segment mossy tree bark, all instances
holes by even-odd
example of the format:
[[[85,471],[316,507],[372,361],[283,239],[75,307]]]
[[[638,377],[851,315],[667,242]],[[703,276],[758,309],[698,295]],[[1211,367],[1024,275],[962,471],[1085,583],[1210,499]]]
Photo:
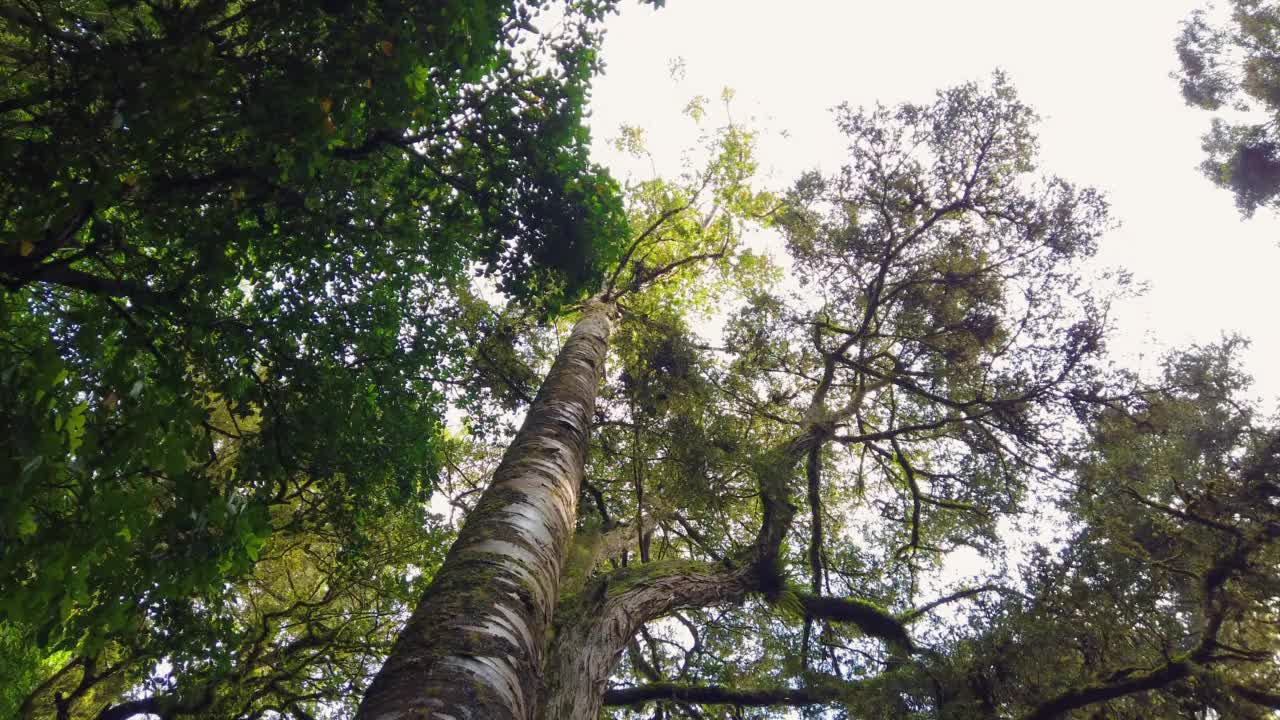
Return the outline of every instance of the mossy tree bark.
[[[603,371],[614,309],[611,303],[594,300],[587,305],[572,334],[555,361],[526,418],[477,505],[364,698],[357,715],[358,720],[460,720],[467,718],[530,720],[538,715],[542,671],[562,569],[571,542],[592,417]]]
[[[540,720],[594,720],[599,717],[609,680],[625,648],[643,625],[681,608],[737,603],[758,586],[752,568],[734,570],[712,564],[675,561],[660,561],[635,567],[634,577],[621,578],[610,575],[610,579],[621,582],[621,587],[611,587],[604,577],[588,585],[576,598],[566,599],[557,618],[557,633],[547,662],[545,704]]]
[[[627,566],[597,577],[575,594],[562,599],[555,617],[556,635],[546,664],[544,702],[540,720],[594,720],[599,717],[610,678],[626,646],[644,624],[666,616],[679,609],[739,603],[750,593],[774,594],[779,589],[778,552],[797,509],[789,500],[788,480],[799,461],[828,437],[830,427],[817,425],[766,454],[754,469],[761,496],[761,527],[754,542],[742,552],[719,563],[673,560]]]

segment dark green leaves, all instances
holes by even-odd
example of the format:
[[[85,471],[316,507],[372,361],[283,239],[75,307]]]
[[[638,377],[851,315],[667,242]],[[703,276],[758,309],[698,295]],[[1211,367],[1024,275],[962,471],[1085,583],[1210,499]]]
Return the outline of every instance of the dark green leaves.
[[[186,658],[173,687],[150,689],[190,703],[249,652],[262,618],[238,592],[279,543],[323,536],[327,551],[295,562],[363,584],[384,576],[371,537],[389,517],[415,518],[435,486],[442,460],[445,391],[470,380],[465,336],[475,318],[458,306],[455,290],[485,272],[518,304],[550,316],[595,287],[625,230],[617,185],[588,160],[583,108],[598,62],[599,23],[613,3],[567,4],[551,30],[539,31],[542,3],[458,0],[424,3],[392,1],[309,5],[206,2],[184,4],[63,2],[0,11],[0,468],[0,625],[10,623],[42,656],[64,648],[88,668],[54,689],[67,695],[81,681],[105,700],[110,682],[141,681],[161,657]],[[360,663],[377,649],[348,648],[338,678],[363,683]],[[95,712],[103,705],[83,693],[71,701],[76,712]],[[368,636],[387,641],[388,603]],[[107,679],[88,666],[99,660],[126,668]],[[287,670],[302,679],[318,661],[313,658]],[[288,702],[245,691],[245,703]],[[313,619],[286,607],[277,610],[305,626]],[[337,679],[324,697],[352,694]],[[412,549],[417,542],[406,529],[397,541]],[[291,640],[273,625],[270,643]],[[238,705],[225,716],[262,710]]]
[[[1214,112],[1224,108],[1251,111],[1268,119],[1264,121],[1239,121],[1216,117],[1202,144],[1208,157],[1200,168],[1211,181],[1234,192],[1240,212],[1247,218],[1261,207],[1274,207],[1280,195],[1280,140],[1277,136],[1275,119],[1280,111],[1280,64],[1276,59],[1280,11],[1273,3],[1250,0],[1235,0],[1230,3],[1231,19],[1218,26],[1209,20],[1206,11],[1197,11],[1185,22],[1176,47],[1182,70],[1180,78],[1183,95],[1188,103]]]

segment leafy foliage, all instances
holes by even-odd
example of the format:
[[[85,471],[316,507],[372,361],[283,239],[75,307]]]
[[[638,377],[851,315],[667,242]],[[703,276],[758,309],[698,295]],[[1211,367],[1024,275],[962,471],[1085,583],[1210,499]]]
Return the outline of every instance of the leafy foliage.
[[[414,600],[438,563],[451,535],[432,519],[409,507],[392,511],[354,540],[346,533],[329,528],[297,528],[306,511],[304,502],[290,510],[275,510],[274,531],[258,550],[252,571],[236,576],[217,594],[183,599],[178,608],[162,618],[131,618],[138,635],[114,637],[92,655],[84,646],[45,661],[42,676],[22,690],[25,716],[52,719],[58,711],[76,718],[127,717],[135,713],[205,717],[251,717],[276,708],[302,718],[348,716],[401,626],[405,607]],[[7,653],[0,664],[18,665],[31,660]],[[38,652],[39,646],[25,645],[24,652]]]
[[[1225,718],[1267,718],[1266,689],[1275,687],[1277,638],[1275,627],[1277,504],[1274,500],[1276,427],[1258,421],[1241,396],[1248,384],[1235,367],[1236,340],[1189,350],[1167,359],[1162,387],[1103,410],[1072,465],[1077,484],[1059,503],[1076,521],[1056,553],[1041,549],[1029,559],[1027,596],[1010,596],[981,610],[985,621],[1000,629],[961,645],[956,664],[965,668],[973,710],[1014,704],[1032,708],[1031,717],[1047,717],[1103,701],[1111,718],[1176,717],[1209,712]]]
[[[1208,156],[1201,168],[1217,185],[1232,190],[1242,214],[1248,217],[1261,207],[1275,207],[1280,194],[1280,138],[1277,134],[1277,117],[1280,112],[1280,66],[1276,59],[1280,43],[1280,7],[1263,0],[1232,0],[1230,20],[1222,25],[1214,25],[1205,11],[1197,11],[1185,22],[1176,47],[1182,68],[1181,83],[1184,96],[1189,104],[1213,111],[1228,109],[1250,113],[1245,121],[1216,117],[1204,140],[1204,148]]]
[[[6,678],[12,678],[25,714],[94,716],[141,685],[168,711],[223,717],[285,709],[302,714],[350,700],[387,644],[411,587],[402,581],[407,564],[429,573],[441,535],[415,529],[446,454],[442,417],[447,389],[476,380],[464,340],[475,319],[457,297],[478,273],[545,318],[599,283],[626,225],[615,182],[588,161],[583,111],[607,3],[566,3],[555,31],[540,31],[542,2],[209,3],[74,2],[18,4],[0,11],[0,392],[0,610]],[[287,548],[311,545],[305,558]]]
[[[1033,114],[1002,77],[941,92],[932,103],[837,111],[851,157],[836,175],[806,174],[783,196],[759,190],[752,131],[733,124],[705,133],[709,153],[680,177],[616,184],[587,161],[582,112],[607,2],[569,2],[556,32],[537,31],[539,3],[184,4],[71,2],[0,10],[0,152],[12,161],[0,175],[0,431],[6,439],[0,459],[0,712],[30,719],[349,717],[453,535],[423,504],[439,490],[463,516],[474,506],[511,418],[527,404],[566,327],[556,320],[588,292],[619,313],[546,666],[599,649],[564,645],[565,637],[610,643],[599,691],[616,716],[767,717],[790,705],[805,717],[1265,717],[1276,708],[1280,428],[1248,404],[1232,340],[1171,355],[1156,386],[1103,366],[1108,304],[1125,276],[1087,279],[1087,264],[1110,220],[1101,194],[1038,172]],[[1267,59],[1274,12],[1262,3],[1236,0],[1237,36],[1193,18],[1182,41],[1188,99],[1213,109],[1238,99],[1273,106]],[[1272,126],[1218,127],[1208,166],[1250,212],[1275,198],[1267,178]],[[760,225],[783,232],[798,288],[743,240]],[[1237,77],[1222,58],[1234,42],[1254,54]],[[465,412],[465,436],[443,430],[448,402]],[[643,156],[644,133],[628,127],[619,147]],[[698,97],[687,112],[698,123],[710,112]],[[551,690],[587,680],[547,677]]]
[[[1100,194],[1036,172],[1033,114],[998,75],[988,88],[971,84],[939,93],[934,103],[838,112],[852,151],[848,165],[834,177],[806,176],[769,218],[784,231],[803,291],[787,295],[762,266],[749,275],[722,276],[721,296],[741,299],[718,342],[698,336],[675,287],[629,298],[613,348],[616,357],[579,513],[583,526],[625,538],[623,549],[599,555],[593,578],[576,580],[557,621],[561,629],[596,622],[600,632],[633,621],[605,700],[618,718],[652,710],[652,717],[779,717],[787,704],[809,717],[1162,717],[1214,711],[1221,717],[1262,718],[1274,701],[1275,502],[1260,502],[1276,481],[1271,455],[1277,431],[1250,411],[1230,343],[1171,356],[1163,382],[1153,387],[1105,369],[1101,361],[1110,293],[1124,291],[1124,274],[1086,283],[1085,265],[1110,221]],[[954,567],[965,556],[979,559],[965,572]]]

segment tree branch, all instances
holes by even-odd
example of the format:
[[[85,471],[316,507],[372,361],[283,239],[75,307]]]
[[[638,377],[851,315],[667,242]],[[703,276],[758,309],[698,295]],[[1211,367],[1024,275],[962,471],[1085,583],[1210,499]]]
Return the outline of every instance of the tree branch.
[[[683,205],[665,210],[634,240],[624,253],[617,266],[611,274],[605,288],[604,297],[611,299],[616,299],[614,292],[617,281],[629,262],[631,257],[642,242],[660,228],[669,219],[691,207],[691,202]]]
[[[865,634],[883,640],[892,646],[913,654],[916,648],[902,621],[887,611],[869,602],[852,598],[842,598],[805,594],[798,594],[799,602],[806,616],[834,621],[854,624]]]
[[[1152,671],[1136,672],[1121,680],[1109,683],[1092,684],[1076,688],[1043,703],[1026,716],[1025,720],[1053,720],[1070,711],[1093,704],[1119,698],[1130,694],[1162,688],[1190,675],[1193,665],[1186,658],[1170,662]]]
[[[1233,692],[1251,703],[1276,710],[1280,710],[1280,692],[1272,691],[1268,691],[1238,683],[1233,683],[1229,686]]]
[[[821,550],[823,538],[821,497],[821,458],[820,447],[816,446],[809,451],[806,463],[806,471],[808,491],[807,498],[811,514],[811,530],[808,554],[811,576],[810,590],[816,595],[822,592],[822,555]],[[805,617],[801,650],[801,667],[807,670],[810,640],[812,629],[812,617]]]
[[[914,622],[938,607],[956,601],[966,599],[987,592],[1014,592],[995,585],[984,585],[978,587],[965,589],[955,592],[932,601],[899,616],[900,622],[907,623]]]
[[[58,264],[49,264],[35,267],[31,272],[17,276],[16,282],[3,282],[9,285],[19,287],[29,282],[42,282],[54,284],[100,296],[124,298],[140,306],[153,307],[168,307],[172,305],[170,296],[147,287],[125,281],[98,276]]]

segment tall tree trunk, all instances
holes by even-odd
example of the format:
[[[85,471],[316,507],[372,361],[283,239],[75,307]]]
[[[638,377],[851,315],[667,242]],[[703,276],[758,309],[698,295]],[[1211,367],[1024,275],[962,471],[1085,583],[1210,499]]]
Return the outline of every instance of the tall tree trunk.
[[[587,305],[572,334],[555,361],[526,418],[475,509],[466,517],[463,529],[362,701],[356,720],[532,720],[539,712],[541,679],[562,568],[571,541],[596,397],[604,366],[613,313],[612,304],[594,300]]]

